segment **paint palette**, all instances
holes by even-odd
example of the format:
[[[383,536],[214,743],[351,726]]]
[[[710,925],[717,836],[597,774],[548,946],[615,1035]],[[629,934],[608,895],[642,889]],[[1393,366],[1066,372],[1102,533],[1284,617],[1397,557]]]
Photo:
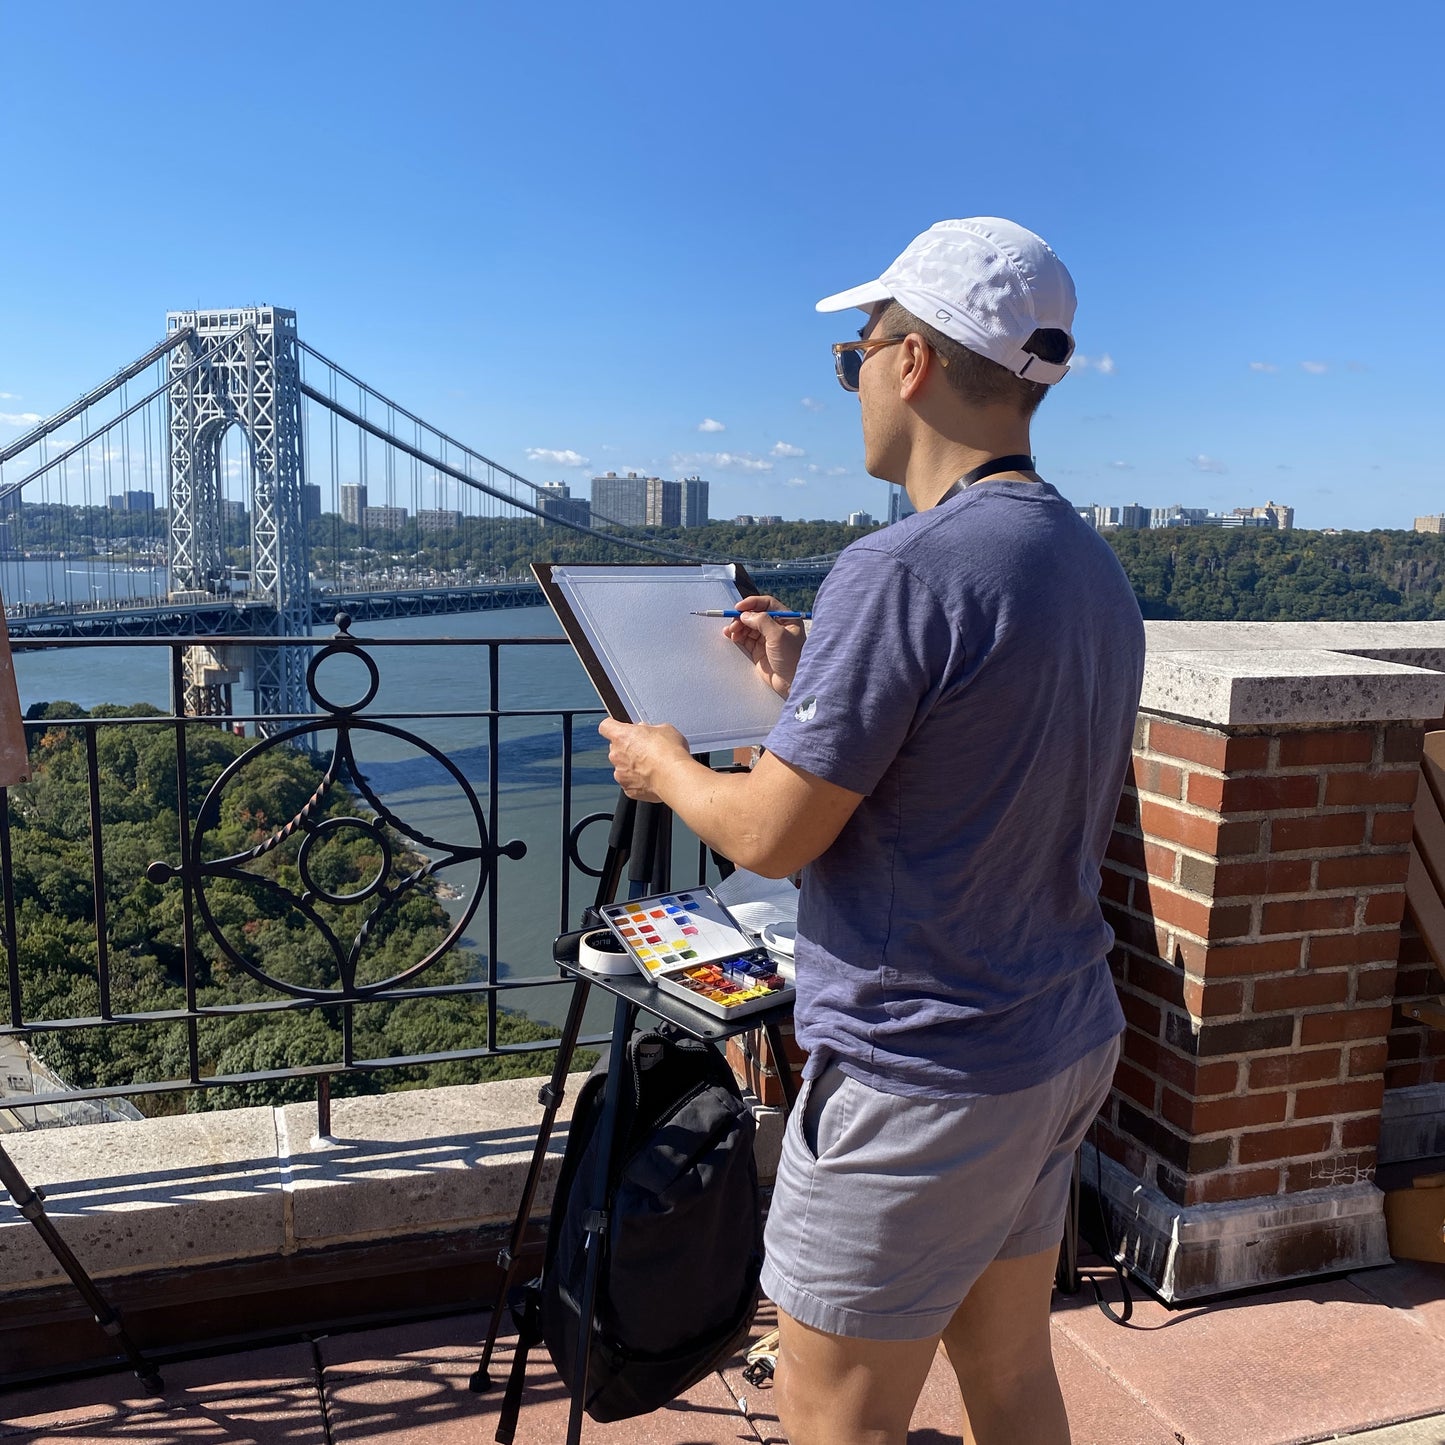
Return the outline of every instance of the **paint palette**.
[[[601,915],[645,976],[663,990],[718,1018],[733,1019],[792,999],[794,989],[779,973],[766,950],[741,928],[707,886],[603,906]]]

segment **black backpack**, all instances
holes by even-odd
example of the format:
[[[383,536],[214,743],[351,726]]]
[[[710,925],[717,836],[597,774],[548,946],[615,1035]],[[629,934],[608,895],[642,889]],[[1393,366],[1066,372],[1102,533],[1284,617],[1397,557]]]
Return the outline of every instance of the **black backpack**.
[[[612,1212],[596,1289],[585,1411],[597,1422],[616,1421],[657,1410],[700,1380],[745,1339],[757,1305],[762,1253],[762,1225],[753,1145],[756,1125],[719,1050],[662,1024],[656,1030],[636,1030],[629,1041],[609,1181]],[[585,1226],[593,1184],[608,1061],[602,1056],[578,1096],[554,1198],[541,1277],[513,1293],[512,1311],[520,1336],[496,1438],[510,1440],[520,1402],[527,1349],[543,1339],[568,1390],[579,1374],[577,1348],[587,1258]]]

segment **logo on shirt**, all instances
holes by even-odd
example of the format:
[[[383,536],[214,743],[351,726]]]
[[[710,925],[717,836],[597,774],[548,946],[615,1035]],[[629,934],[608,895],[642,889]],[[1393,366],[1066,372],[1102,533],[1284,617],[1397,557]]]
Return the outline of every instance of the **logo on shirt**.
[[[810,696],[797,706],[793,714],[796,721],[801,722],[811,721],[817,712],[817,696]]]

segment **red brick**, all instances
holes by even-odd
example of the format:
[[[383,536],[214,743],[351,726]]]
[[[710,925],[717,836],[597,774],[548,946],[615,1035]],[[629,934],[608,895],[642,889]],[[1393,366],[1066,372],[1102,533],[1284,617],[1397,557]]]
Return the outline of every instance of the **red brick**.
[[[1129,905],[1133,879],[1128,875],[1118,872],[1106,860],[1101,869],[1100,896],[1122,907]]]
[[[1232,1060],[1202,1061],[1197,1065],[1193,1093],[1199,1098],[1232,1093],[1238,1088],[1239,1062]]]
[[[1432,995],[1438,990],[1439,974],[1433,964],[1412,966],[1408,967],[1402,964],[1397,973],[1394,995],[1398,1000],[1417,999]]]
[[[1173,882],[1175,878],[1176,868],[1180,855],[1173,849],[1151,841],[1146,841],[1143,847],[1145,870],[1150,877],[1157,878],[1167,882]]]
[[[1294,1095],[1294,1118],[1301,1120],[1372,1112],[1379,1114],[1383,1092],[1383,1080],[1378,1078],[1331,1084],[1316,1088],[1299,1088]]]
[[[1302,955],[1303,941],[1298,939],[1280,939],[1261,942],[1220,944],[1212,946],[1207,952],[1204,971],[1207,978],[1252,974],[1288,972],[1298,967]]]
[[[1191,854],[1180,854],[1177,878],[1170,878],[1162,874],[1155,875],[1177,883],[1182,889],[1210,898],[1214,897],[1216,880],[1220,865],[1215,859],[1202,857]]]
[[[1188,1204],[1205,1203],[1274,1196],[1280,1191],[1281,1171],[1277,1166],[1244,1170],[1228,1170],[1190,1179]]]
[[[1219,858],[1250,856],[1261,851],[1262,825],[1259,821],[1222,822],[1218,828],[1217,841],[1214,851]]]
[[[1311,932],[1346,929],[1355,924],[1356,902],[1354,897],[1330,898],[1315,897],[1306,899],[1266,902],[1262,907],[1260,932],[1264,935]]]
[[[1360,1149],[1377,1150],[1381,1129],[1381,1119],[1378,1111],[1342,1120],[1339,1127],[1341,1147],[1347,1149]]]
[[[1146,792],[1176,800],[1182,796],[1184,773],[1179,767],[1153,759],[1136,758],[1132,762],[1133,785],[1141,792]]]
[[[1383,744],[1383,759],[1387,762],[1417,763],[1420,759],[1424,733],[1424,729],[1416,727],[1394,727],[1385,729]]]
[[[1388,1057],[1392,1062],[1406,1061],[1418,1059],[1424,1052],[1423,1043],[1423,1025],[1407,1025],[1402,1027],[1398,1026],[1387,1035]]]
[[[1413,804],[1418,787],[1418,777],[1415,770],[1402,770],[1355,773],[1335,773],[1326,776],[1324,806],[1338,806],[1396,804]]]
[[[1226,780],[1223,796],[1223,811],[1235,812],[1276,811],[1317,807],[1319,802],[1319,780],[1317,776],[1290,775],[1284,776],[1233,777]]]
[[[1406,1064],[1395,1064],[1388,1067],[1385,1076],[1387,1090],[1414,1087],[1434,1081],[1432,1071],[1429,1065],[1418,1062]]]
[[[1228,739],[1222,733],[1186,727],[1157,718],[1151,718],[1148,735],[1149,750],[1218,770],[1223,770],[1226,765]]]
[[[1156,1112],[1159,1086],[1153,1078],[1122,1058],[1117,1066],[1113,1082],[1113,1087],[1151,1112]]]
[[[1380,1072],[1385,1068],[1388,1051],[1387,1043],[1383,1040],[1363,1045],[1351,1047],[1348,1055],[1347,1074],[1352,1077]]]
[[[1280,767],[1310,766],[1343,763],[1369,763],[1374,755],[1375,738],[1373,732],[1357,731],[1331,731],[1290,734],[1281,736],[1278,761]]]
[[[1162,1015],[1159,1006],[1132,992],[1121,991],[1119,996],[1122,1009],[1126,1019],[1130,1026],[1144,1036],[1152,1038],[1159,1036]]]
[[[1181,970],[1171,968],[1159,961],[1136,955],[1129,960],[1127,975],[1129,984],[1144,994],[1176,1006],[1182,1003],[1184,975]]]
[[[1241,981],[1212,980],[1205,982],[1191,976],[1186,976],[1183,991],[1183,1003],[1193,1017],[1200,1019],[1234,1016],[1244,1012],[1244,987]]]
[[[1135,793],[1127,789],[1121,793],[1120,801],[1116,809],[1115,820],[1117,826],[1126,828],[1137,827],[1139,814],[1139,800]]]
[[[1397,853],[1321,859],[1318,863],[1317,885],[1320,890],[1376,886],[1403,887],[1410,857],[1404,851]]]
[[[1272,820],[1270,824],[1270,847],[1272,853],[1356,846],[1364,842],[1366,815],[1362,813],[1318,814],[1309,817]]]
[[[1286,1116],[1289,1097],[1286,1093],[1259,1093],[1220,1099],[1186,1101],[1174,1094],[1176,1112],[1183,1105],[1183,1117],[1175,1118],[1170,1112],[1171,1093],[1166,1090],[1163,1110],[1164,1116],[1179,1127],[1197,1135],[1204,1135],[1235,1131],[1261,1125],[1282,1123]]]
[[[1370,832],[1371,843],[1376,846],[1401,845],[1408,843],[1411,839],[1413,831],[1413,811],[1378,812],[1374,817]]]
[[[1398,949],[1398,934],[1393,930],[1380,930],[1371,932],[1363,931],[1348,934],[1312,937],[1308,942],[1310,967],[1327,967],[1394,960]]]
[[[1341,1070],[1342,1050],[1335,1048],[1256,1057],[1248,1061],[1248,1087],[1252,1090],[1262,1088],[1274,1088],[1306,1082],[1317,1082],[1337,1079]]]
[[[1144,886],[1139,900],[1141,908],[1146,908],[1156,921],[1184,929],[1201,937],[1208,936],[1213,911],[1208,904],[1168,888],[1151,878]]]
[[[1311,887],[1312,861],[1305,859],[1260,862],[1218,864],[1214,886],[1214,897],[1221,898],[1240,896],[1257,897],[1268,894],[1288,894],[1308,891]]]
[[[1350,1009],[1304,1015],[1300,1022],[1300,1043],[1302,1047],[1312,1044],[1382,1037],[1388,1032],[1393,1011],[1388,1006],[1364,1009]]]
[[[1190,773],[1187,778],[1185,796],[1190,804],[1216,812],[1222,811],[1227,779],[1219,776],[1202,773]]]
[[[1398,925],[1403,918],[1405,903],[1405,895],[1402,891],[1372,895],[1366,901],[1364,911],[1364,922],[1367,926],[1386,925]]]
[[[1396,996],[1396,970],[1389,965],[1378,968],[1359,971],[1355,976],[1353,1001],[1360,1003],[1369,1003],[1392,999]]]
[[[1286,978],[1257,979],[1253,985],[1252,1011],[1256,1013],[1290,1011],[1348,1001],[1350,980],[1348,974],[1341,971],[1297,974]]]
[[[1241,1134],[1238,1143],[1238,1159],[1241,1164],[1255,1164],[1270,1160],[1282,1160],[1321,1153],[1330,1146],[1333,1131],[1331,1123],[1322,1122]]]
[[[1146,836],[1178,843],[1202,853],[1214,854],[1218,840],[1218,824],[1216,820],[1206,818],[1158,803],[1141,800],[1139,813],[1142,830]]]

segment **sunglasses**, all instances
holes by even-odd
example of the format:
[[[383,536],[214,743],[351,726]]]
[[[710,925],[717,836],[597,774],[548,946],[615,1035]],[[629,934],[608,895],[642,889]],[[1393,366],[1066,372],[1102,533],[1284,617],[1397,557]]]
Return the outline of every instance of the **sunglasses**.
[[[859,390],[861,366],[874,349],[899,343],[907,339],[907,334],[894,336],[838,343],[832,344],[837,378],[844,390],[855,393]],[[947,359],[938,355],[939,362],[946,367]]]

